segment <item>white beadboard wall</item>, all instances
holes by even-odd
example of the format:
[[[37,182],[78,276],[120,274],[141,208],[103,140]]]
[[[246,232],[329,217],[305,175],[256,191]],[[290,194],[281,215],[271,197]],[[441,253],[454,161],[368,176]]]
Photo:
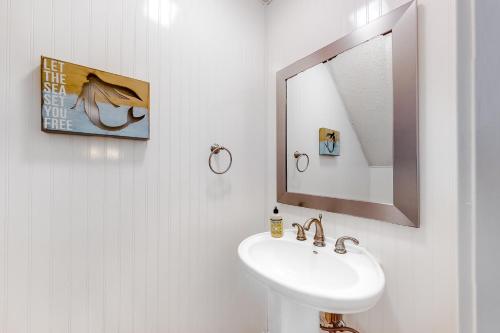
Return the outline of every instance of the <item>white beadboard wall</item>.
[[[0,0],[0,203],[0,333],[113,332],[218,332],[262,332],[266,327],[265,293],[239,269],[236,248],[243,238],[262,229],[267,213],[266,184],[268,161],[262,150],[267,144],[265,8],[259,1],[227,0]],[[151,85],[151,141],[145,142],[104,138],[45,134],[40,131],[39,63],[41,54],[149,81]],[[231,171],[222,177],[209,172],[207,161],[210,145],[215,142],[228,146],[233,151],[234,161]]]
[[[457,234],[457,125],[455,84],[456,78],[456,7],[455,0],[418,0],[419,28],[420,123],[421,213],[421,229],[416,229],[343,215],[327,213],[324,217],[326,235],[333,236],[350,235],[358,238],[362,244],[378,257],[386,273],[387,283],[386,292],[378,305],[368,312],[347,317],[350,323],[364,333],[406,333],[439,332],[454,333],[458,331]],[[350,32],[355,28],[403,4],[407,0],[275,0],[267,7],[268,45],[268,68],[269,176],[268,189],[270,204],[275,201],[275,73],[282,68]],[[288,223],[303,221],[308,217],[316,215],[317,211],[296,207],[281,205],[281,210]]]

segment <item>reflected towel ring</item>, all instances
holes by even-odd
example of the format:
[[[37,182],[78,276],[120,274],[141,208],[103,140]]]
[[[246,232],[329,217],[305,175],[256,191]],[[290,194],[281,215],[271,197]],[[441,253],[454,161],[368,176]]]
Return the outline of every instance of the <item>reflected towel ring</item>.
[[[226,148],[217,144],[213,144],[210,148],[211,153],[208,160],[208,164],[211,171],[216,174],[224,174],[231,168],[232,162],[232,155],[230,151]],[[218,171],[213,168],[212,165],[212,157],[215,155],[220,154],[218,153],[224,150],[228,153],[229,157],[229,163],[226,169],[222,171]]]
[[[294,152],[294,157],[296,160],[296,168],[299,172],[303,172],[307,170],[309,165],[309,156],[305,153],[301,153],[297,151]],[[307,162],[305,168],[301,169],[299,167],[299,161],[302,156],[303,156],[306,158]]]

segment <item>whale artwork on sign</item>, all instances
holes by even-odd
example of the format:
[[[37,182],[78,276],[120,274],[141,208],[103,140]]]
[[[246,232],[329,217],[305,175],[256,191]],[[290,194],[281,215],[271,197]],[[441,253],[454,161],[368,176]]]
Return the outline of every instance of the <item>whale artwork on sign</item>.
[[[148,140],[150,128],[149,109],[149,83],[142,81],[50,58],[42,57],[41,67],[42,101],[42,130],[47,132],[73,134],[109,136],[123,138]]]

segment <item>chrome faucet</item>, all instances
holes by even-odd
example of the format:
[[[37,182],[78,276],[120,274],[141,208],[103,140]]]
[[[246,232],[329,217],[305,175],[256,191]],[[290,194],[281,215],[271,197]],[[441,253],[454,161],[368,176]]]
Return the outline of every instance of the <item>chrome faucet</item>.
[[[359,241],[353,237],[345,236],[337,239],[335,246],[335,252],[340,254],[344,254],[347,253],[345,246],[345,241],[347,240],[352,241],[355,245],[359,245]]]
[[[322,220],[322,214],[319,214],[319,218],[311,218],[307,220],[304,224],[303,229],[307,231],[309,231],[311,224],[315,223],[316,227],[316,230],[313,244],[316,246],[321,247],[325,247],[325,240],[324,233],[321,220]]]

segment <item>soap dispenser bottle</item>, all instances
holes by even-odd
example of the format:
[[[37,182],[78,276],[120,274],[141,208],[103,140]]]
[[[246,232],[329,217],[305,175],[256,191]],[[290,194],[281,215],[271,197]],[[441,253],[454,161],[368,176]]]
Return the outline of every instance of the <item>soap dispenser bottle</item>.
[[[279,212],[277,207],[275,207],[273,211],[273,215],[270,218],[270,228],[271,236],[275,238],[279,238],[283,237],[283,221],[282,217],[278,215]]]

